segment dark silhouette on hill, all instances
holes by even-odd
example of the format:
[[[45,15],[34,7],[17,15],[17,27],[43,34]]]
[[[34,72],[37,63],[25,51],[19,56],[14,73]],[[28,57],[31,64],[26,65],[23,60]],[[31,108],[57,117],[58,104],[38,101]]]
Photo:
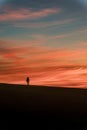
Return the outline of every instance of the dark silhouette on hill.
[[[26,79],[27,84],[28,86],[30,82],[30,78],[28,76]]]

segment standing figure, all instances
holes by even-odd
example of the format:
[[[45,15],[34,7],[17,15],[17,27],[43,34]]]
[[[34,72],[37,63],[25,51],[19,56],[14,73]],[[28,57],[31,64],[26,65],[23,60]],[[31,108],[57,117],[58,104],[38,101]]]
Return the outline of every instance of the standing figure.
[[[28,76],[26,79],[27,85],[29,85],[30,80]]]

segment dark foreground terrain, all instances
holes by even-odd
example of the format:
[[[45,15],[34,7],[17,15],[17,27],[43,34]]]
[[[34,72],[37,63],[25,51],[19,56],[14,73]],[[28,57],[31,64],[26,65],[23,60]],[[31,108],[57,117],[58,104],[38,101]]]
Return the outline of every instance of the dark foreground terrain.
[[[7,129],[8,127],[12,129],[36,129],[40,129],[55,130],[55,129],[62,130],[60,129],[69,130],[87,130],[87,90],[85,89],[62,88],[49,87],[41,86],[30,86],[20,85],[4,84],[0,84],[0,127],[4,129],[4,128]]]

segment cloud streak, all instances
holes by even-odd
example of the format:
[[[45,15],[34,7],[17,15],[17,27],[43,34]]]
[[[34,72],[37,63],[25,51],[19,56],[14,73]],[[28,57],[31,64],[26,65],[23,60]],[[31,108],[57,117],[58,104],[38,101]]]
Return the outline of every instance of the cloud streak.
[[[16,0],[15,1],[13,0],[9,1],[11,0],[7,0],[7,4],[11,5],[12,7],[17,9],[18,8],[22,7],[23,8],[24,7],[29,8],[30,7],[38,9],[39,8],[46,8],[50,6],[51,7],[61,7],[65,9],[65,10],[77,12],[75,11],[80,10],[80,12],[83,6],[82,3],[84,4],[85,3],[86,5],[87,2],[84,2],[87,0],[65,0],[67,1],[61,0],[53,0],[55,1],[51,0],[47,0],[41,1],[42,0],[33,1],[31,0],[27,1],[29,0],[24,0],[20,1]]]
[[[48,16],[54,14],[61,12],[60,11],[60,9],[52,8],[42,9],[38,11],[34,11],[31,9],[25,9],[21,8],[23,9],[11,10],[13,9],[7,9],[3,10],[3,13],[0,13],[0,21],[14,21],[18,20],[31,19],[35,19]]]
[[[34,23],[16,23],[16,22],[12,24],[14,27],[25,28],[43,28],[55,26],[60,25],[67,24],[71,23],[75,21],[75,19],[68,19],[64,20],[60,20],[56,21],[51,22],[53,21],[48,22],[44,22]]]

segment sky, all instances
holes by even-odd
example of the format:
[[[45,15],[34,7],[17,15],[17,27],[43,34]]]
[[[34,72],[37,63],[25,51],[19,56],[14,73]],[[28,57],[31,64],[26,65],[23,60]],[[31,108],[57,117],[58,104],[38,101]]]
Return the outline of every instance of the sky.
[[[0,0],[0,83],[26,84],[26,77],[29,76],[31,85],[40,85],[60,87],[87,88],[87,0]]]

